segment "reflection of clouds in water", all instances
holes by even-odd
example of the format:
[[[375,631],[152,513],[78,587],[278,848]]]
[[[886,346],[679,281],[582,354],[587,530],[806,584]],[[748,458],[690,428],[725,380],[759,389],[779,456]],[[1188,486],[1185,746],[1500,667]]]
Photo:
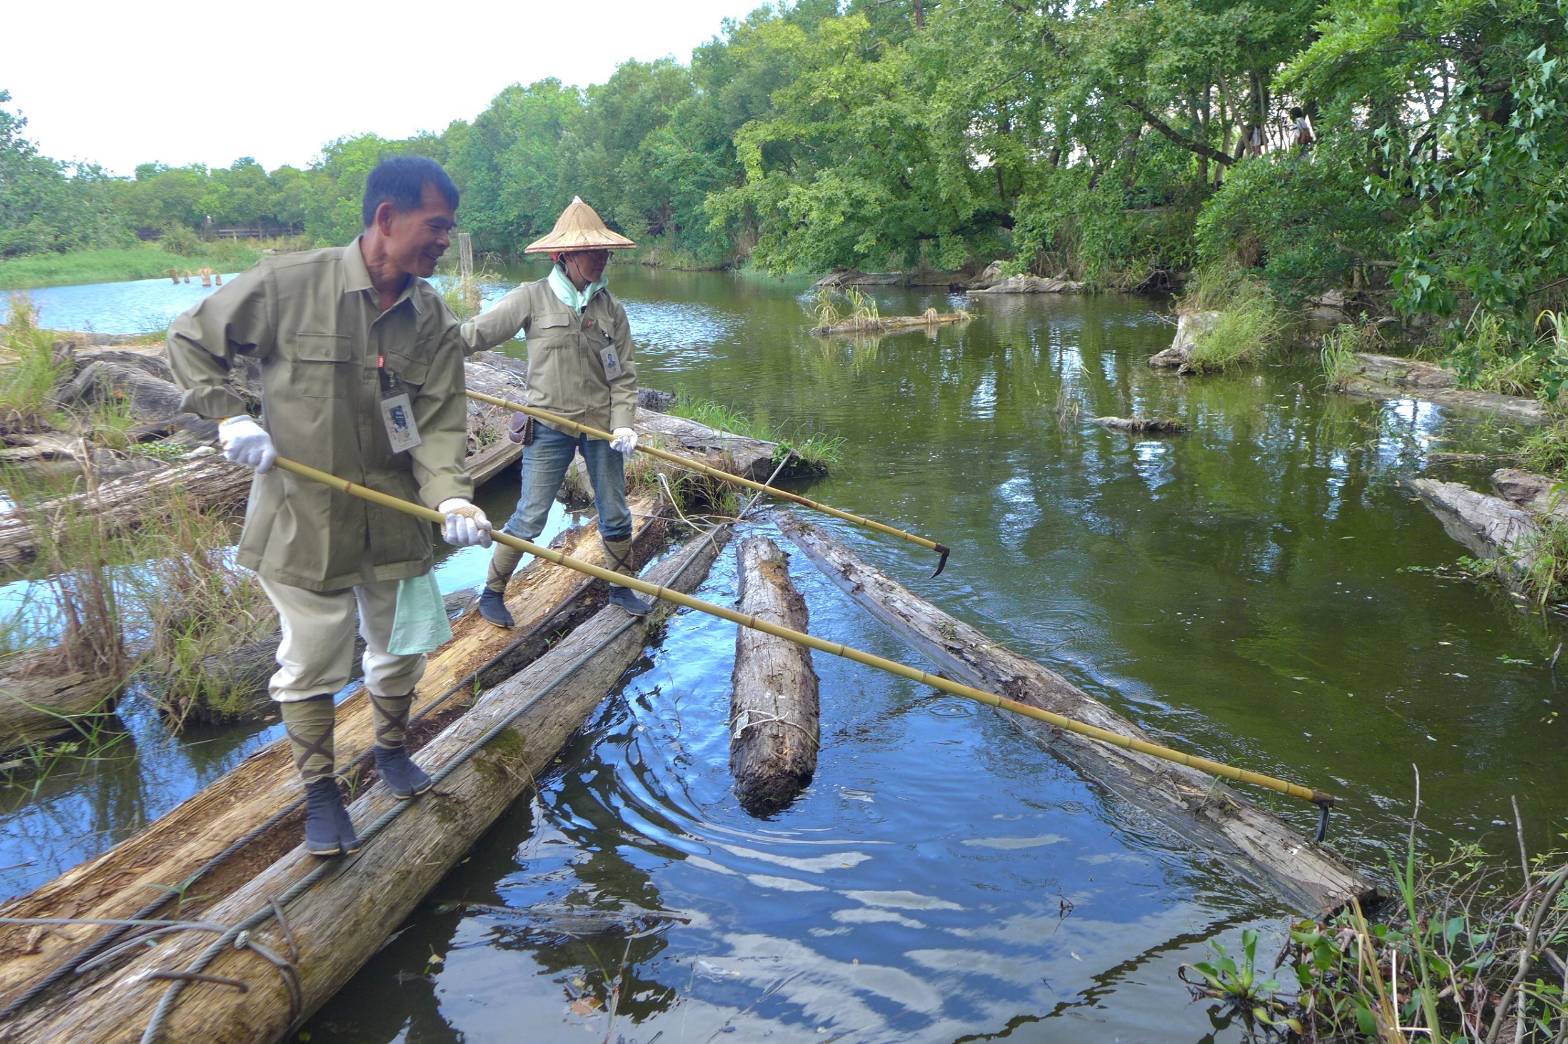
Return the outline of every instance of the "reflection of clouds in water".
[[[1039,524],[1043,516],[1036,499],[1034,483],[1028,476],[1018,475],[1002,483],[996,490],[998,531],[1003,542],[1022,541],[1029,531]]]
[[[1172,462],[1169,444],[1157,441],[1138,442],[1134,447],[1134,470],[1144,480],[1151,493],[1171,481]]]

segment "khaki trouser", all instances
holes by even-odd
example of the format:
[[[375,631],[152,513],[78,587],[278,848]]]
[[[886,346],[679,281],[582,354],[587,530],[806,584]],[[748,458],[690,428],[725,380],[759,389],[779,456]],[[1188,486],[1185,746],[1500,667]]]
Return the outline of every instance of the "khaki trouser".
[[[411,692],[425,671],[424,655],[402,656],[386,651],[395,616],[398,581],[374,583],[337,591],[320,593],[260,578],[263,589],[279,613],[282,639],[276,656],[279,668],[270,679],[269,690],[273,700],[288,703],[339,691],[350,679],[355,609],[358,605],[359,632],[367,644],[362,658],[365,686],[374,696],[401,697]]]

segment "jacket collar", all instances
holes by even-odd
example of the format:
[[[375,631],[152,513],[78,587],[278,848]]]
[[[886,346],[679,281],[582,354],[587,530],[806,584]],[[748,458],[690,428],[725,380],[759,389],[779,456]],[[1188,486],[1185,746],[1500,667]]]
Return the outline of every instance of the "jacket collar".
[[[344,293],[357,292],[369,293],[373,302],[377,301],[376,292],[361,249],[362,236],[356,238],[341,251],[340,262],[342,269]],[[424,308],[419,295],[415,293],[417,287],[422,281],[419,277],[411,275],[404,289],[391,307],[395,308],[407,300],[417,315],[423,316]]]

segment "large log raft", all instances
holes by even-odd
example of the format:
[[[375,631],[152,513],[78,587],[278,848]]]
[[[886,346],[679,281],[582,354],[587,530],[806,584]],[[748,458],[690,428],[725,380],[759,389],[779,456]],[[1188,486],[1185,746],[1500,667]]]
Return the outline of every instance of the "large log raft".
[[[287,742],[280,740],[254,755],[130,839],[0,908],[0,915],[18,917],[124,918],[142,910],[166,888],[171,898],[195,873],[299,798],[299,787]],[[425,676],[415,690],[414,716],[422,715],[449,691],[458,690],[448,703],[459,710],[477,672],[477,684],[493,684],[539,656],[559,632],[591,613],[590,592],[602,591],[602,584],[563,567],[537,560],[513,576],[506,599],[518,625],[515,631],[500,630],[471,612],[454,625],[454,639],[431,657]],[[0,926],[0,1011],[76,956],[84,944],[107,934],[105,928],[85,926],[34,929]],[[211,868],[195,891],[212,896],[222,896],[250,877],[260,853],[269,859],[297,843],[301,814],[286,817]],[[373,739],[372,713],[363,688],[338,704],[335,748],[340,769],[368,750]],[[664,535],[666,504],[656,497],[634,497],[634,558],[640,563],[653,553]],[[565,534],[558,544],[568,554],[602,566],[610,565],[594,524]]]
[[[814,776],[820,739],[819,685],[809,649],[796,643],[745,627],[737,629],[730,722],[730,763],[737,796],[743,808],[754,815],[766,815],[784,808]],[[807,604],[789,580],[787,556],[767,537],[755,536],[742,541],[737,550],[740,569],[740,612],[802,632],[808,632]]]
[[[1548,423],[1550,416],[1545,406],[1537,400],[1458,387],[1457,375],[1434,364],[1418,360],[1367,353],[1356,353],[1353,373],[1341,382],[1341,390],[1359,397],[1380,399],[1406,397],[1419,398],[1452,408],[1498,416],[1518,423],[1536,425]]]
[[[1321,846],[1311,842],[1222,783],[1198,771],[1011,715],[1007,716],[1032,732],[1053,752],[1115,800],[1136,807],[1183,836],[1238,857],[1226,865],[1240,868],[1303,912],[1320,913],[1373,892],[1375,887]],[[784,530],[832,581],[919,652],[927,656],[946,677],[1125,735],[1146,739],[1144,732],[1053,672],[1003,648],[976,629],[953,618],[863,563],[821,531],[784,513]]]
[[[939,313],[935,308],[931,308],[918,316],[879,316],[856,318],[836,323],[823,325],[812,328],[810,333],[819,337],[835,334],[877,334],[917,328],[932,329],[944,325],[968,321],[972,317],[966,312]]]
[[[435,792],[402,806],[356,857],[326,866],[296,846],[227,897],[187,913],[206,922],[233,926],[260,916],[248,939],[289,960],[293,975],[285,975],[254,948],[241,949],[221,939],[203,973],[243,982],[248,989],[192,981],[172,1003],[158,1040],[220,1042],[280,1039],[327,1000],[374,954],[427,892],[458,862],[496,818],[543,774],[561,747],[642,653],[646,636],[659,617],[637,618],[608,607],[517,676],[495,687],[419,752],[417,760],[440,779]],[[185,969],[214,943],[210,933],[170,934],[123,966],[43,996],[0,1029],[0,1041],[70,1040],[74,1044],[133,1040],[143,1033],[167,989],[185,986],[154,978],[158,972]],[[700,536],[654,569],[648,580],[688,592],[704,578],[727,533]],[[375,785],[350,807],[360,834],[399,804],[386,789]],[[279,896],[313,872],[319,876],[284,907],[286,931],[268,913]]]

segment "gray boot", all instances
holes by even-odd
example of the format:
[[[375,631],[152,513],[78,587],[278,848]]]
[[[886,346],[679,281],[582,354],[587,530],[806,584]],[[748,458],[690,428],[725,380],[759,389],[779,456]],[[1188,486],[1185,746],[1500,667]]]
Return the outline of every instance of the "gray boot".
[[[307,803],[305,838],[308,852],[321,856],[349,855],[361,848],[334,777],[334,723],[335,711],[330,694],[322,694],[305,700],[282,703],[280,707],[284,725],[292,748],[296,767],[305,786]]]
[[[486,584],[480,595],[478,607],[481,617],[494,625],[508,629],[515,628],[515,620],[505,604],[505,588],[525,553],[506,545],[497,544],[494,548],[487,575]]]
[[[378,773],[397,799],[406,800],[428,791],[432,786],[431,778],[410,759],[405,746],[406,728],[412,701],[412,694],[399,697],[384,697],[371,693],[374,712],[375,740],[373,755]]]
[[[643,597],[629,588],[615,585],[611,583],[607,601],[637,617],[647,616],[652,611],[652,600]],[[622,574],[635,576],[636,571],[631,563],[632,543],[630,539],[614,539],[602,538],[602,542],[612,562],[611,568]]]

